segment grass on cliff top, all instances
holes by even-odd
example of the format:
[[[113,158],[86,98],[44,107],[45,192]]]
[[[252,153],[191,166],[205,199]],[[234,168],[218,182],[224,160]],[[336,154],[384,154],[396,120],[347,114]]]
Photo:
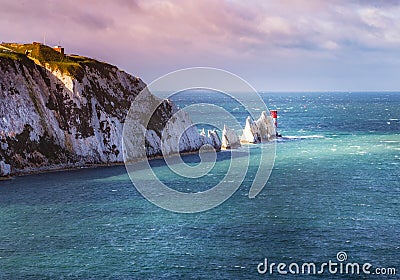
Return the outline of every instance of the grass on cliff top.
[[[8,58],[6,59],[16,60],[20,61],[27,60],[27,57],[24,55],[19,53],[3,51],[0,48],[0,58]]]
[[[5,43],[0,45],[0,56],[19,60],[23,58],[23,57],[32,59],[36,63],[43,65],[47,65],[54,70],[59,70],[63,73],[68,74],[77,79],[82,80],[84,73],[84,66],[86,65],[96,68],[102,75],[108,75],[110,70],[114,67],[106,63],[100,62],[96,60],[81,56],[71,55],[64,55],[56,51],[51,47],[41,44],[7,44]],[[12,51],[8,51],[4,52],[4,47]]]

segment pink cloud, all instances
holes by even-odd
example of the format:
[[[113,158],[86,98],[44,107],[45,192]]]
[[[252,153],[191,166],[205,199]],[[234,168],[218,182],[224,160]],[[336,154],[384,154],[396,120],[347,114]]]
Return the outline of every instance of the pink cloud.
[[[0,35],[3,41],[39,41],[45,36],[48,44],[62,44],[71,52],[92,56],[121,66],[132,72],[140,71],[156,73],[194,65],[202,65],[237,68],[239,65],[252,64],[260,70],[267,63],[276,63],[280,60],[287,59],[299,60],[306,59],[331,59],[339,56],[349,57],[365,50],[374,49],[383,52],[395,52],[400,46],[400,25],[396,17],[400,12],[399,5],[392,1],[321,1],[313,0],[253,1],[246,3],[237,0],[165,1],[156,0],[82,1],[75,0],[69,1],[33,0],[3,3],[0,13]]]

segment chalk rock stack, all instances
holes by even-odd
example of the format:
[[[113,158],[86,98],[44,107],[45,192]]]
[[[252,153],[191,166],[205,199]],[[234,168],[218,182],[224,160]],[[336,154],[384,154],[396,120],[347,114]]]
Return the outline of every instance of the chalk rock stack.
[[[215,129],[213,130],[208,130],[206,135],[206,133],[204,127],[200,133],[201,138],[203,139],[203,143],[211,145],[214,149],[218,151],[221,149],[221,144],[222,146],[221,140],[218,135]]]
[[[240,139],[242,143],[259,143],[271,140],[275,138],[276,134],[275,126],[271,117],[267,115],[264,110],[261,114],[260,118],[255,121],[251,121],[250,115],[246,120],[246,124],[242,135]]]
[[[233,149],[241,146],[240,141],[240,140],[235,131],[231,129],[226,125],[224,125],[224,128],[222,132],[222,143],[221,148],[224,149]]]

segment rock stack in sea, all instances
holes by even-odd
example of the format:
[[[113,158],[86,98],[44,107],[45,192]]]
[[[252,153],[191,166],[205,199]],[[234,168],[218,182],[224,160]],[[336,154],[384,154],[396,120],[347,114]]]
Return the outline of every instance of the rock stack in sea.
[[[234,149],[238,147],[240,147],[240,140],[235,131],[231,129],[226,125],[225,124],[222,133],[222,149]]]
[[[267,115],[265,111],[263,111],[260,117],[256,121],[252,121],[250,117],[251,116],[247,117],[245,127],[242,134],[241,139],[240,139],[242,143],[259,143],[272,140],[276,137],[276,131],[275,126],[273,120],[271,116]]]

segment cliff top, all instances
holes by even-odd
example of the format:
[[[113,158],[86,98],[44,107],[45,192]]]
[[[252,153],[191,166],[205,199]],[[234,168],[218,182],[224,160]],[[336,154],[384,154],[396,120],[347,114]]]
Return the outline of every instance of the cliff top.
[[[57,70],[70,75],[79,80],[82,80],[84,66],[90,66],[95,68],[100,72],[106,74],[111,70],[116,71],[116,67],[106,63],[98,61],[94,59],[82,56],[74,55],[66,55],[46,45],[38,43],[27,44],[3,43],[0,46],[0,58],[7,58],[9,59],[23,61],[28,59],[39,65],[45,65],[52,69]]]

